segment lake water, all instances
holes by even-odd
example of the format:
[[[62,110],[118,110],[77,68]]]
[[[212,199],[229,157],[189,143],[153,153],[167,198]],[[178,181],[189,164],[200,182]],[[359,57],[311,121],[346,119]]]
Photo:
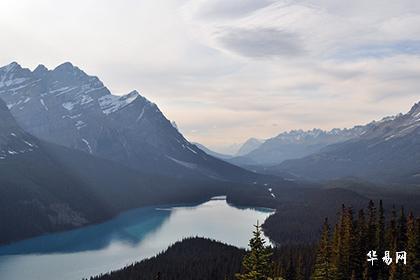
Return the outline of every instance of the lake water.
[[[155,255],[182,238],[194,236],[207,237],[240,247],[247,247],[248,241],[252,234],[253,226],[258,219],[261,223],[273,212],[268,209],[254,209],[233,207],[227,203],[224,197],[218,197],[198,205],[162,207],[145,207],[126,212],[107,222],[70,231],[42,236],[26,240],[5,246],[0,246],[0,280],[22,280],[26,279],[37,280],[79,280],[83,278],[117,269],[134,262]]]

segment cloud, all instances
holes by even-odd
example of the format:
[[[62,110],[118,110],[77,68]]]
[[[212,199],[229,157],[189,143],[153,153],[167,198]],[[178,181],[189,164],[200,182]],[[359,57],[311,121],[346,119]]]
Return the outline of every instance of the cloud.
[[[169,119],[176,121],[181,131],[191,140],[200,142],[214,148],[242,142],[250,137],[266,138],[290,129],[298,129],[346,127],[405,111],[419,98],[420,79],[420,2],[416,0],[385,1],[381,0],[354,0],[343,5],[337,0],[156,0],[143,1],[127,0],[116,1],[84,0],[63,1],[46,0],[2,0],[0,4],[0,32],[5,41],[0,46],[0,64],[4,65],[16,60],[25,67],[34,67],[40,63],[53,67],[65,61],[71,61],[90,74],[99,76],[114,93],[125,93],[135,89],[156,103]]]
[[[244,29],[234,28],[225,31],[218,39],[224,47],[243,56],[255,58],[267,58],[281,56],[295,56],[303,53],[303,50],[297,35],[273,28],[266,28]]]
[[[381,58],[393,56],[403,54],[416,55],[420,55],[420,40],[405,40],[403,41],[384,42],[380,43],[363,45],[350,48],[343,50],[339,50],[331,56],[336,59],[344,59],[351,60],[367,58],[371,57],[376,58]]]
[[[249,14],[269,5],[275,1],[271,0],[228,0],[230,1],[222,0],[206,0],[198,1],[196,0],[189,3],[189,9],[193,11],[195,17],[201,19],[227,19],[238,18]]]

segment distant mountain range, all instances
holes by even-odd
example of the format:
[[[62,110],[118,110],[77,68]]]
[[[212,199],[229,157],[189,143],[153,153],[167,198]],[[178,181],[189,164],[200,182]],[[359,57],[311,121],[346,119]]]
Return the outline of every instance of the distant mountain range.
[[[345,141],[361,135],[368,128],[365,126],[357,126],[350,129],[333,129],[329,131],[318,129],[314,129],[306,131],[300,130],[294,130],[282,133],[272,138],[262,141],[252,138],[245,143],[241,149],[242,153],[228,161],[241,166],[250,166],[255,165],[268,166],[278,164],[286,160],[300,158],[314,153],[331,144]]]
[[[317,152],[300,159],[288,160],[278,165],[266,168],[267,172],[274,174],[290,173],[299,178],[319,179],[323,180],[351,176],[359,177],[370,180],[385,183],[420,183],[420,102],[413,106],[408,113],[392,117],[385,118],[378,122],[373,122],[360,128],[358,135],[346,141],[327,146]]]
[[[134,91],[122,96],[113,95],[97,77],[88,75],[77,67],[67,62],[51,70],[40,64],[34,71],[25,69],[15,62],[0,68],[0,96],[6,103],[12,114],[22,128],[40,139],[70,148],[86,152],[92,155],[117,162],[131,168],[154,174],[183,178],[207,178],[248,182],[258,181],[260,176],[225,162],[207,154],[186,140],[173,124],[165,117],[156,105]]]

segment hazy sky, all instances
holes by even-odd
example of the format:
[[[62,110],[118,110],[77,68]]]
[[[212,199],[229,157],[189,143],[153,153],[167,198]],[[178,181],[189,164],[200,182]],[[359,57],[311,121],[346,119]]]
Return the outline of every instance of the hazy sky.
[[[89,74],[97,75],[114,94],[124,94],[136,88],[146,97],[157,104],[169,119],[176,121],[180,129],[189,140],[200,142],[219,151],[225,151],[230,144],[242,142],[250,137],[267,138],[286,130],[297,129],[348,127],[385,116],[408,111],[413,102],[420,101],[420,0],[400,0],[396,1],[370,0],[339,1],[335,0],[303,1],[241,0],[142,0],[25,0],[0,0],[0,65],[16,61],[25,67],[33,68],[41,63],[50,68],[69,60]]]

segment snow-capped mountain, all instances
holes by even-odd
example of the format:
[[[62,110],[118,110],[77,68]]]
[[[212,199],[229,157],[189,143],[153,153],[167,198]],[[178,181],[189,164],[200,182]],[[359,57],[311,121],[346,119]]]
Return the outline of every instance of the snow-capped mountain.
[[[255,180],[254,174],[209,156],[194,145],[188,142],[162,113],[156,105],[134,91],[122,96],[113,95],[97,77],[88,75],[77,67],[67,62],[51,70],[40,64],[34,71],[25,69],[15,62],[0,68],[0,95],[21,127],[40,139],[68,147],[84,151],[93,155],[112,160],[142,171],[182,177],[210,177],[224,180],[228,179]]]
[[[319,151],[324,147],[331,144],[348,140],[352,138],[357,137],[364,133],[366,128],[365,126],[357,126],[350,129],[340,129],[336,128],[329,131],[318,129],[314,129],[306,131],[302,130],[294,130],[282,133],[259,144],[256,148],[241,156],[230,160],[230,162],[240,165],[263,165],[268,166],[278,164],[286,160],[300,158]]]
[[[289,172],[297,176],[313,179],[328,179],[347,176],[355,176],[383,182],[420,182],[420,102],[414,105],[408,113],[382,119],[381,121],[373,122],[364,127],[364,131],[359,136],[347,141],[327,146],[319,152],[301,159],[291,160],[285,162],[277,166],[270,168],[271,173]]]

